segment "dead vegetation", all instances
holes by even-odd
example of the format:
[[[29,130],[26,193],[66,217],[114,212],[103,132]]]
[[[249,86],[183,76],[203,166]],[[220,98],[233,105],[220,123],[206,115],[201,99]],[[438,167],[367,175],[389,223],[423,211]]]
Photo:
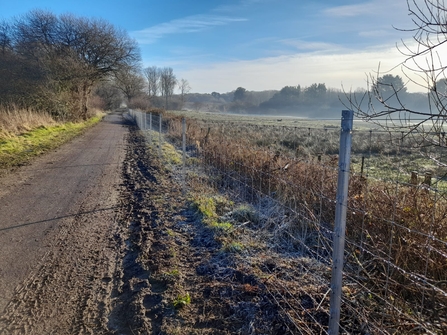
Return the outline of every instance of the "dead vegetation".
[[[390,181],[367,178],[366,172],[363,176],[353,174],[350,180],[350,193],[348,206],[345,281],[341,327],[345,333],[377,334],[391,334],[446,333],[447,321],[444,316],[447,309],[446,287],[447,243],[447,203],[444,193],[435,187],[422,184],[412,185],[395,180]],[[310,258],[325,266],[330,266],[331,248],[331,235],[334,214],[338,156],[330,148],[337,143],[337,132],[321,134],[318,143],[327,151],[306,148],[306,141],[287,142],[287,130],[282,127],[266,127],[232,123],[215,123],[187,120],[188,147],[192,156],[198,156],[215,189],[230,193],[237,199],[250,202],[259,213],[269,212],[262,225],[254,225],[255,235],[265,237],[270,249],[281,253],[284,259],[293,254]],[[301,295],[289,286],[288,291],[282,290],[284,303],[277,302],[277,306],[288,306],[287,319],[305,329],[300,312],[314,324],[320,324],[319,331],[325,332],[325,321],[315,323],[315,314],[293,302]],[[329,282],[323,271],[314,271],[322,288],[307,293],[321,314],[325,310],[327,320],[327,301],[321,301]],[[181,126],[179,118],[164,116],[170,139],[179,143]],[[295,282],[300,282],[300,276],[289,274]],[[305,322],[310,332],[317,333],[310,324]],[[305,130],[295,129],[296,134]],[[242,241],[244,247],[250,242]]]
[[[244,227],[240,221],[247,219],[246,213],[252,212],[234,204],[223,196],[198,197],[193,194],[189,200],[181,194],[178,185],[156,157],[157,153],[149,150],[138,135],[132,131],[130,139],[130,145],[124,169],[123,202],[127,204],[123,212],[123,244],[125,248],[122,272],[117,287],[117,307],[112,313],[109,324],[113,331],[120,334],[148,333],[171,334],[292,334],[287,316],[272,302],[266,290],[268,279],[266,275],[258,276],[256,268],[245,261],[248,253],[266,247],[261,245],[256,248],[239,248],[241,242],[235,238]],[[205,221],[205,216],[221,221],[226,213],[226,220],[234,222],[229,230]],[[203,195],[213,191],[205,184],[198,182],[194,190]]]
[[[55,125],[56,121],[47,113],[24,109],[21,109],[14,107],[10,108],[2,108],[0,111],[0,139],[8,138],[12,136],[19,135],[23,133],[42,126],[46,126]]]

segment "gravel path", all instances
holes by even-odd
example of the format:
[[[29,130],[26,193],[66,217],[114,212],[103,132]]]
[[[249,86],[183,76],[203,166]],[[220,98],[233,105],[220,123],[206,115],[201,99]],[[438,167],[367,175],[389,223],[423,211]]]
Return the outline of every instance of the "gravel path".
[[[126,135],[128,131],[120,114],[107,115],[101,123],[56,151],[41,157],[29,165],[9,174],[0,181],[0,334],[67,334],[88,333],[97,334],[105,331],[110,299],[119,251],[114,240],[117,228],[115,224],[119,209],[119,190]]]

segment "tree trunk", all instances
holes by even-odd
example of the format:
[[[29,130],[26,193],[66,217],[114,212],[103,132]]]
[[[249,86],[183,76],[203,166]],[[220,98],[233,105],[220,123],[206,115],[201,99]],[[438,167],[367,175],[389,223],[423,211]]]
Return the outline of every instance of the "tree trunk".
[[[88,116],[88,99],[91,92],[92,85],[87,82],[82,83],[81,100],[81,104],[80,109],[81,107],[80,114],[80,118],[83,120],[87,120]]]

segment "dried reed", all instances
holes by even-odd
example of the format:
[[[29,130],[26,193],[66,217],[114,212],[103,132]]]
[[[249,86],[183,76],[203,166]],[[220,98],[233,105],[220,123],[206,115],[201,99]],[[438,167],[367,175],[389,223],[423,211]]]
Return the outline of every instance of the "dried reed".
[[[55,121],[49,114],[27,109],[22,109],[11,107],[13,108],[0,108],[0,138],[7,138],[13,136],[18,135],[33,129],[43,126],[55,125],[57,123]]]

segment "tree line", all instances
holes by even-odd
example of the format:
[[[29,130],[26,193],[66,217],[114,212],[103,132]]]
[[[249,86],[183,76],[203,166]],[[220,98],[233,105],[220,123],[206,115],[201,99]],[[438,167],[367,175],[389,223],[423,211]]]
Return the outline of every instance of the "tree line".
[[[192,109],[199,109],[220,112],[224,112],[298,116],[302,117],[339,118],[341,110],[350,104],[350,99],[356,96],[362,97],[375,95],[381,99],[364,99],[358,102],[362,108],[374,107],[378,108],[385,103],[389,105],[397,102],[396,92],[399,92],[399,102],[416,110],[425,111],[428,107],[426,101],[427,97],[426,93],[413,93],[407,92],[403,78],[398,75],[386,74],[376,79],[375,84],[368,89],[358,88],[350,95],[340,89],[329,88],[323,83],[314,83],[307,87],[299,85],[295,86],[285,86],[279,90],[261,91],[249,91],[241,86],[231,92],[225,93],[213,92],[209,94],[190,94],[188,107]],[[439,80],[436,84],[437,92],[447,92],[445,81]]]
[[[30,109],[50,113],[53,117],[63,120],[73,120],[86,119],[89,115],[89,108],[93,106],[105,109],[114,109],[123,104],[146,108],[152,106],[168,108],[176,86],[180,91],[179,97],[175,102],[176,107],[183,104],[190,89],[188,81],[184,79],[177,80],[172,68],[168,67],[159,68],[155,66],[142,69],[140,52],[137,42],[130,38],[126,32],[101,19],[78,17],[71,14],[56,15],[50,12],[41,10],[34,10],[16,19],[0,21],[0,105],[3,109],[14,108]]]
[[[49,112],[56,117],[66,119],[87,119],[89,102],[93,89],[98,83],[111,77],[124,70],[136,67],[141,58],[137,43],[125,33],[103,20],[78,17],[68,14],[58,16],[46,11],[35,10],[11,22],[5,21],[0,23],[0,102],[4,106],[15,105],[19,107]]]
[[[334,117],[334,113],[341,111],[341,105],[339,97],[342,91],[326,87],[325,83],[315,83],[307,87],[299,85],[295,86],[285,86],[279,90],[273,90],[257,92],[248,90],[242,87],[236,88],[233,92],[221,94],[217,92],[213,92],[209,95],[202,95],[194,94],[189,97],[189,100],[194,103],[192,107],[199,107],[208,106],[208,110],[226,112],[256,114],[283,115],[289,115],[307,117]]]
[[[178,80],[171,67],[163,67],[152,66],[144,68],[136,67],[120,71],[110,78],[99,83],[94,92],[94,97],[98,99],[98,103],[102,109],[111,110],[118,108],[124,103],[128,107],[146,110],[150,108],[175,109],[182,109],[186,101],[187,96],[191,89],[189,82],[185,79]],[[176,87],[180,93],[174,95]]]

